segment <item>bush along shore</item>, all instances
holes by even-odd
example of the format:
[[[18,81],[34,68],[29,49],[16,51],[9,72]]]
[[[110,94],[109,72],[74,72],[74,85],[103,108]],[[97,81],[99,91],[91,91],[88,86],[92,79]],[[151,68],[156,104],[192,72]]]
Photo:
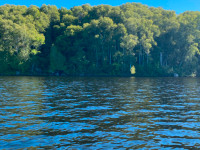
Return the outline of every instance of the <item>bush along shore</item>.
[[[108,5],[100,5],[92,7],[88,4],[67,9],[63,7],[59,9],[55,6],[47,5],[42,5],[41,7],[33,6],[28,7],[24,6],[8,5],[0,6],[0,75],[45,75],[68,76],[162,76],[200,76],[200,12],[194,12],[190,11],[177,15],[174,11],[170,11],[160,8],[150,7],[137,3],[127,3],[120,6],[113,7]]]

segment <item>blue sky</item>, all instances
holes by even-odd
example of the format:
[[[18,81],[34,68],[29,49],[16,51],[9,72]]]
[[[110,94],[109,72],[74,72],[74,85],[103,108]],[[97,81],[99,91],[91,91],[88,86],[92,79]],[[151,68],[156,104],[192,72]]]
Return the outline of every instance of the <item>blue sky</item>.
[[[8,4],[23,5],[29,6],[31,5],[35,5],[40,6],[43,4],[48,4],[55,5],[59,8],[61,7],[65,7],[69,9],[74,6],[77,6],[88,3],[92,5],[92,6],[102,4],[108,4],[113,6],[117,6],[123,4],[127,2],[140,2],[140,3],[148,5],[148,6],[161,7],[168,10],[172,10],[176,11],[177,14],[181,13],[185,11],[200,11],[200,0],[137,0],[133,1],[125,0],[0,0],[0,5]]]

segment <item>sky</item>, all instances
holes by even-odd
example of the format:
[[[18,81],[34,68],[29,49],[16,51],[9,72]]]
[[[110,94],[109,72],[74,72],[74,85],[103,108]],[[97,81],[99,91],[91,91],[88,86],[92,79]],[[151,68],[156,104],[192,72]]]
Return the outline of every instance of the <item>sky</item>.
[[[114,6],[118,6],[123,4],[127,2],[137,2],[148,5],[148,6],[157,7],[161,7],[167,10],[173,10],[178,14],[179,14],[185,11],[200,11],[200,0],[135,0],[131,1],[127,0],[0,0],[0,5],[8,4],[23,5],[29,6],[32,5],[36,5],[40,7],[43,3],[44,4],[56,5],[58,8],[65,7],[69,9],[74,6],[79,6],[87,3],[93,6],[102,4],[106,4]]]

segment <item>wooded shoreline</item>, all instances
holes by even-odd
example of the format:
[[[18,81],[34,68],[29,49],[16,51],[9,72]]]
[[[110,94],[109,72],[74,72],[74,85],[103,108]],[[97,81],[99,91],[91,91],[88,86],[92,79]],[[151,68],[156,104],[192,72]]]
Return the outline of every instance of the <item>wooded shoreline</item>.
[[[55,74],[57,73],[50,74],[46,73],[40,74],[33,73],[35,74],[0,74],[0,76],[14,76],[18,77],[23,76],[40,77],[38,76],[45,77],[180,77],[175,75],[176,74],[171,74],[167,76],[147,76],[149,75],[144,76],[140,76],[129,74],[114,75],[102,74]],[[187,77],[196,77],[194,76],[184,76]]]
[[[80,6],[76,6],[70,9],[62,8],[58,9],[56,6],[46,5],[42,5],[41,7],[33,6],[28,7],[24,6],[8,5],[0,6],[0,75],[16,75],[75,76],[116,76],[157,77],[186,76],[200,76],[200,12],[196,12],[188,11],[178,15],[174,11],[170,11],[160,8],[150,7],[137,3],[127,3],[120,6],[99,5],[93,7],[88,4]]]

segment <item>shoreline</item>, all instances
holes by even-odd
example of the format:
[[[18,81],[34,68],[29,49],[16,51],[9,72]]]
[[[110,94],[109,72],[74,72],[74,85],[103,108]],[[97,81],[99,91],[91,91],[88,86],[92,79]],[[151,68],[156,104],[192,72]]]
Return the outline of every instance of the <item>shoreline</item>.
[[[24,77],[22,76],[26,77],[24,76],[31,77],[135,77],[139,78],[146,77],[152,78],[161,77],[172,77],[176,78],[185,77],[192,77],[194,78],[199,76],[175,76],[171,75],[161,76],[146,76],[130,75],[123,74],[121,75],[105,75],[99,74],[101,75],[95,74],[84,74],[86,75],[80,74],[72,75],[68,75],[64,74],[66,75],[60,74],[62,75],[56,74],[18,74],[20,75],[12,74],[0,74],[1,77],[11,76],[14,77]]]

